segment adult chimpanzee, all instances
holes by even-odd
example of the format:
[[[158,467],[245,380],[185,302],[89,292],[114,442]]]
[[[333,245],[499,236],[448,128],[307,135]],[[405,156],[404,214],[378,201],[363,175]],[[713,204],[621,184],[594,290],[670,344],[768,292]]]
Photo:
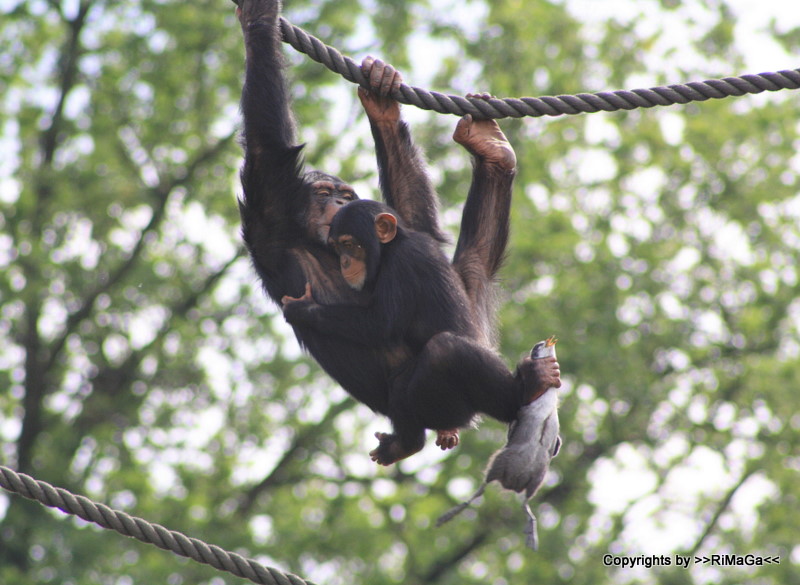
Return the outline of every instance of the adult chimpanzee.
[[[327,244],[330,221],[339,208],[357,196],[341,179],[318,171],[302,172],[302,145],[297,145],[281,55],[278,0],[241,0],[237,11],[242,26],[247,57],[242,102],[245,160],[241,175],[244,196],[240,204],[243,237],[267,294],[277,303],[285,296],[299,297],[309,282],[318,303],[367,306],[370,294],[350,287],[340,273],[339,258]],[[468,311],[481,343],[489,347],[493,340],[493,278],[502,260],[508,236],[508,218],[515,163],[514,153],[498,126],[493,121],[474,121],[468,117],[460,120],[453,138],[474,156],[473,180],[463,213],[462,224],[453,263],[469,302]],[[435,194],[418,151],[412,143],[407,125],[400,118],[399,104],[386,96],[401,80],[393,68],[368,58],[361,68],[370,81],[371,91],[359,89],[359,96],[367,114],[375,141],[380,183],[385,200],[410,229],[428,234],[438,242],[446,240],[438,228]],[[389,412],[391,382],[416,356],[414,349],[402,343],[377,347],[349,341],[336,333],[299,324],[293,327],[298,340],[325,370],[355,398],[383,415]],[[458,443],[455,428],[441,433],[436,443],[446,449]],[[549,373],[531,371],[532,377],[552,386]]]
[[[331,224],[329,237],[339,256],[342,275],[352,288],[370,292],[368,306],[316,304],[309,284],[303,298],[284,298],[284,315],[291,325],[309,325],[322,332],[331,331],[351,342],[383,347],[401,344],[407,346],[415,357],[407,362],[392,382],[388,414],[393,424],[395,434],[379,434],[380,444],[370,455],[380,464],[389,464],[418,451],[424,446],[425,428],[445,430],[468,425],[479,411],[511,423],[522,406],[531,402],[543,388],[533,376],[531,364],[523,362],[513,376],[493,350],[477,341],[482,337],[473,320],[467,297],[458,275],[431,235],[406,228],[386,204],[365,200],[351,202],[338,211]],[[550,371],[553,380],[557,380],[557,371]]]

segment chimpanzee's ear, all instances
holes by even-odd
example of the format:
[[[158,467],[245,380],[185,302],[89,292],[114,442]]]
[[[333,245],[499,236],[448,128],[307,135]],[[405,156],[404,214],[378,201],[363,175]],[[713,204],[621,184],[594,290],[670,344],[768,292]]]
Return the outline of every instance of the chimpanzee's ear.
[[[375,224],[376,234],[379,240],[383,245],[393,240],[397,232],[397,220],[395,216],[390,213],[379,213],[375,219]]]

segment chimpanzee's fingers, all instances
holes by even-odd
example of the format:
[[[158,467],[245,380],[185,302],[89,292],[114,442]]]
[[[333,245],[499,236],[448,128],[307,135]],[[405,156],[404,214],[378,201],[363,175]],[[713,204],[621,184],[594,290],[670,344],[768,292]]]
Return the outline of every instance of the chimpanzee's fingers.
[[[375,59],[370,54],[362,60],[361,69],[364,76],[369,80],[371,72]]]
[[[384,96],[384,97],[389,95],[394,87],[400,85],[395,83],[395,79],[398,75],[397,71],[390,64],[385,64],[380,86],[379,91],[379,95]]]
[[[370,86],[373,91],[380,93],[381,86],[383,81],[385,67],[386,67],[385,63],[379,59],[374,59],[369,78]]]
[[[484,92],[480,93],[467,93],[466,97],[469,98],[475,98],[479,99],[488,100],[492,98],[493,97],[491,94]]]
[[[380,91],[380,95],[384,97],[390,95],[392,91],[399,89],[403,82],[402,76],[391,64],[385,64],[384,73],[383,73]]]

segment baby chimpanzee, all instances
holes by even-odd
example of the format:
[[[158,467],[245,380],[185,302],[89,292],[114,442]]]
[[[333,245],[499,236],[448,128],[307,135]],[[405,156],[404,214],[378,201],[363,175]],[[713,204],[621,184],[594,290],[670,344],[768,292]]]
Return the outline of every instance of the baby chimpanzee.
[[[303,298],[283,298],[285,319],[292,325],[302,325],[337,335],[350,342],[383,349],[408,348],[413,357],[404,356],[390,373],[391,385],[387,412],[395,432],[378,434],[380,445],[370,454],[379,464],[388,465],[423,449],[425,429],[448,430],[468,425],[477,413],[484,413],[506,423],[514,421],[519,410],[550,386],[560,386],[558,364],[554,358],[533,360],[529,357],[522,360],[513,375],[494,351],[483,343],[461,280],[433,237],[405,227],[390,207],[375,201],[362,200],[348,203],[335,216],[330,227],[330,241],[339,256],[342,275],[351,288],[368,293],[367,305],[321,305],[315,302],[308,284]]]

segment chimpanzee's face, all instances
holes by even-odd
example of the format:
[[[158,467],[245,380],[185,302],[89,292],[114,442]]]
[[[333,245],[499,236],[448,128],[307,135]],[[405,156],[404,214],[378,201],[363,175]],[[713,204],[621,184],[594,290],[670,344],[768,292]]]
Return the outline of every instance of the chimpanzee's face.
[[[367,276],[367,255],[366,250],[356,237],[348,234],[344,234],[330,241],[340,259],[340,269],[343,277],[350,287],[356,290],[363,290]]]
[[[312,189],[312,195],[306,220],[309,236],[323,244],[327,243],[330,229],[330,223],[340,208],[349,202],[359,198],[352,187],[337,177],[316,171],[312,171],[306,175]]]

